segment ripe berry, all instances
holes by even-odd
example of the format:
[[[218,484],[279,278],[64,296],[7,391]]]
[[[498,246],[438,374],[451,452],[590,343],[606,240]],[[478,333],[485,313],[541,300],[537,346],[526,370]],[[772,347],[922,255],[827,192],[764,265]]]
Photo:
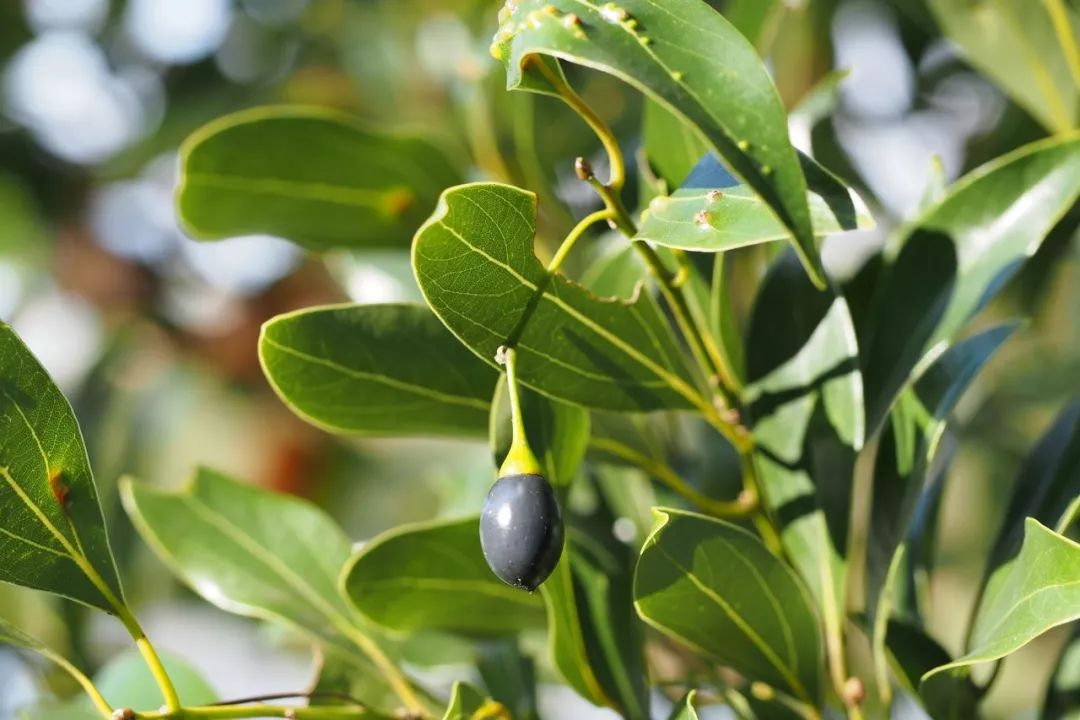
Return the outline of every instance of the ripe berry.
[[[551,486],[543,476],[538,474],[514,474],[500,478],[492,487],[486,497],[480,521],[480,537],[483,553],[490,568],[504,583],[530,591],[535,590],[550,574],[555,567],[562,552],[564,531],[559,504]]]

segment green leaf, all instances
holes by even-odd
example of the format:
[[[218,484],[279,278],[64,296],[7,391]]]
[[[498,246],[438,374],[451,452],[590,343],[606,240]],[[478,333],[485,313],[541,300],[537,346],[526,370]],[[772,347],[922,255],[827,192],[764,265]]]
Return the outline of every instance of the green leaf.
[[[550,86],[541,75],[542,71],[561,72],[553,60],[537,60],[537,55],[569,61],[611,74],[630,84],[695,128],[702,140],[769,204],[791,235],[807,269],[818,284],[825,284],[806,202],[806,183],[788,136],[786,113],[765,67],[751,44],[717,12],[700,0],[630,0],[609,4],[594,4],[577,0],[526,0],[506,5],[492,52],[507,63],[508,87],[550,93]]]
[[[694,705],[696,694],[696,690],[691,690],[675,704],[670,715],[668,716],[668,720],[698,720],[699,718],[697,711]]]
[[[1048,687],[1040,718],[1044,720],[1075,720],[1080,712],[1080,626],[1078,626],[1063,649]]]
[[[507,707],[514,720],[539,720],[537,712],[536,681],[536,670],[534,660],[520,650],[516,638],[502,638],[484,643],[480,648],[480,656],[477,662],[477,668],[492,698]]]
[[[303,419],[330,432],[364,435],[475,435],[486,431],[492,389],[498,374],[463,347],[425,307],[409,305],[341,305],[303,310],[276,317],[263,326],[258,352],[267,378],[282,400]]]
[[[0,617],[0,644],[5,645],[9,645],[38,652],[49,657],[52,653],[45,644],[4,619]]]
[[[543,464],[548,481],[557,489],[563,492],[571,485],[584,459],[590,436],[590,414],[584,409],[542,396],[523,387],[519,393],[526,436],[537,459]],[[512,440],[511,412],[508,389],[505,380],[497,385],[492,406],[489,435],[496,468],[500,467],[509,451]]]
[[[82,435],[70,404],[20,338],[9,326],[0,322],[0,581],[43,590],[113,613],[122,609],[123,597]]]
[[[493,364],[496,351],[514,332],[527,309],[533,310],[516,344],[519,377],[524,384],[549,397],[592,408],[631,411],[698,406],[704,402],[693,385],[679,345],[658,306],[644,296],[632,302],[598,298],[560,276],[550,277],[532,252],[536,221],[536,195],[515,187],[491,183],[476,183],[449,189],[442,196],[434,216],[418,231],[412,248],[416,277],[429,305],[450,330],[481,358]]]
[[[895,594],[905,566],[909,577],[912,560],[905,551],[905,541],[918,508],[925,505],[925,494],[933,490],[927,482],[947,418],[966,389],[985,364],[1017,328],[1017,324],[1005,324],[982,332],[946,350],[912,387],[905,391],[891,415],[876,456],[871,522],[874,531],[867,540],[866,579],[866,603],[873,626],[871,633],[874,647],[879,655],[879,674],[883,668],[881,655],[885,644],[886,623],[894,610]]]
[[[643,216],[643,221],[636,238],[667,247],[694,251],[717,252],[788,238],[790,233],[779,221],[768,206],[746,185],[703,187],[696,183],[690,188],[689,183],[671,195],[654,198]],[[806,173],[811,185],[807,196],[815,235],[819,236],[848,230],[873,228],[874,222],[860,199],[821,167],[806,166]]]
[[[889,660],[904,690],[917,697],[921,678],[926,672],[939,665],[950,662],[950,656],[935,640],[910,623],[890,619],[888,626],[888,648]],[[968,677],[943,677],[922,700],[931,716],[937,720],[953,719],[957,720],[978,717],[977,706],[981,696],[978,689]]]
[[[917,375],[930,351],[943,349],[982,306],[1002,288],[1026,259],[1035,253],[1047,233],[1080,196],[1080,134],[1074,133],[1027,145],[976,170],[953,185],[948,194],[903,232],[899,252],[884,270],[872,303],[875,309],[868,326],[874,329],[870,337],[859,338],[864,350],[868,427],[872,432],[880,426],[899,392]]]
[[[694,130],[677,116],[655,101],[646,99],[643,114],[642,140],[645,153],[650,163],[669,188],[676,188],[683,182],[705,154],[710,152],[709,147]]]
[[[1050,530],[1033,518],[1025,521],[1025,538],[1019,553],[1007,566],[1007,577],[987,591],[977,613],[968,654],[952,662],[938,667],[923,676],[922,693],[934,692],[934,683],[940,678],[969,675],[971,665],[998,659],[1012,653],[1051,628],[1080,619],[1080,545]]]
[[[497,703],[487,698],[473,687],[465,683],[457,682],[453,688],[451,699],[442,720],[508,720],[507,710]]]
[[[373,629],[338,591],[338,578],[350,555],[350,541],[323,511],[306,501],[239,483],[207,469],[199,469],[186,487],[173,493],[122,480],[120,488],[124,506],[141,535],[173,572],[205,600],[230,613],[283,623],[347,656],[367,673],[378,673],[360,647],[379,644]],[[387,710],[396,709],[396,704],[386,694],[361,699]]]
[[[996,581],[993,575],[1005,567],[1020,546],[1024,535],[1026,518],[1033,518],[1050,527],[1056,527],[1071,504],[1080,494],[1080,399],[1064,408],[1025,460],[1015,482],[1011,499],[1007,507],[986,567],[986,576],[991,584]]]
[[[433,207],[440,190],[461,181],[461,175],[440,150],[423,139],[368,129],[349,116],[325,109],[298,107],[269,107],[243,111],[214,121],[190,136],[181,148],[181,180],[177,192],[177,209],[188,234],[207,240],[262,232],[283,237],[316,252],[337,248],[402,247]]]
[[[840,644],[846,593],[846,552],[855,454],[862,444],[865,432],[862,397],[862,378],[857,366],[858,351],[850,312],[845,299],[831,292],[820,292],[810,284],[789,252],[775,261],[758,292],[747,333],[747,384],[742,395],[757,446],[755,462],[765,502],[779,523],[783,548],[821,607],[827,641]]]
[[[641,617],[652,626],[704,656],[728,666],[753,681],[763,681],[816,705],[821,697],[821,637],[811,598],[792,570],[770,553],[756,537],[734,525],[691,513],[666,509],[657,509],[658,523],[642,549],[635,577],[635,603]]]
[[[342,579],[345,592],[356,608],[372,621],[391,630],[402,632],[445,630],[481,635],[511,632],[544,625],[544,608],[540,598],[507,586],[493,575],[484,560],[479,540],[478,517],[457,520],[427,522],[398,527],[374,539],[363,547],[347,564]]]
[[[162,704],[160,690],[144,659],[138,652],[133,650],[114,658],[95,675],[94,682],[105,698],[114,708],[130,708],[145,711],[154,710]],[[167,653],[162,656],[163,664],[178,693],[187,706],[205,705],[216,702],[220,699],[198,671],[182,658]]]
[[[1026,0],[981,0],[975,4],[968,0],[929,0],[928,4],[945,34],[959,46],[963,54],[976,68],[998,84],[1014,100],[1052,132],[1063,132],[1075,127],[1080,107],[1077,80],[1070,71],[1067,52],[1063,51],[1049,11],[1050,3],[1031,3]],[[1080,17],[1061,3],[1067,30],[1073,38],[1080,37]]]

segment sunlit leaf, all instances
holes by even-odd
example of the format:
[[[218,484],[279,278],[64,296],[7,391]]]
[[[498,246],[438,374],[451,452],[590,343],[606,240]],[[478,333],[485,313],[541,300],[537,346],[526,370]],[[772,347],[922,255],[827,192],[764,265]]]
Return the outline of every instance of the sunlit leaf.
[[[69,403],[28,348],[9,326],[0,322],[0,581],[47,591],[114,613],[124,601],[82,435]]]
[[[230,613],[280,622],[297,629],[358,664],[360,671],[376,679],[380,676],[367,651],[361,648],[386,646],[370,624],[357,613],[338,590],[338,578],[350,555],[350,541],[325,513],[309,502],[239,483],[207,469],[198,470],[187,486],[177,491],[165,491],[124,480],[120,491],[127,511],[141,535],[175,574],[207,601]],[[381,709],[394,710],[399,706],[385,687],[361,699]]]
[[[868,429],[878,429],[899,392],[917,375],[928,354],[950,344],[972,315],[988,302],[1038,249],[1047,233],[1080,196],[1080,135],[1074,133],[1027,145],[978,169],[956,182],[941,202],[930,208],[903,232],[899,252],[883,270],[872,300],[873,310],[868,315],[866,338],[861,337],[866,385]]]
[[[418,282],[430,306],[451,331],[481,358],[493,364],[496,351],[514,333],[528,307],[533,311],[516,344],[519,377],[525,385],[557,399],[594,408],[635,411],[688,406],[701,403],[669,324],[657,306],[644,297],[632,302],[598,298],[560,276],[549,277],[532,251],[536,219],[536,196],[526,191],[500,184],[480,183],[452,188],[444,193],[434,216],[418,231],[413,248],[413,260]]]
[[[981,0],[975,3],[964,0],[929,0],[928,4],[945,34],[956,43],[967,60],[996,83],[1049,130],[1059,132],[1074,128],[1080,113],[1080,93],[1075,75],[1070,69],[1068,52],[1063,47],[1051,13],[1055,5],[1061,8],[1064,30],[1074,39],[1080,36],[1080,16],[1064,3],[1031,3],[1026,0]]]
[[[187,232],[204,240],[258,233],[278,235],[316,252],[336,248],[402,247],[431,210],[442,188],[461,182],[461,176],[442,151],[425,140],[396,133],[375,131],[344,114],[324,109],[300,107],[269,107],[243,111],[214,121],[190,136],[181,148],[181,181],[177,191],[178,212]]]
[[[821,636],[811,598],[794,573],[749,532],[728,523],[681,511],[657,509],[658,523],[642,549],[635,577],[635,604],[644,621],[705,657],[730,667],[752,680],[763,681],[814,704],[821,694]]]
[[[755,459],[764,500],[778,522],[784,550],[821,607],[827,641],[839,644],[846,593],[846,552],[855,454],[864,440],[863,388],[853,324],[847,303],[839,295],[814,289],[789,253],[778,258],[763,281],[750,319],[746,342],[748,383],[743,394],[757,448]]]
[[[1007,577],[987,590],[977,613],[968,653],[951,663],[937,667],[923,676],[922,691],[923,695],[935,692],[934,684],[939,678],[967,676],[972,665],[1001,658],[1017,650],[1049,629],[1080,618],[1080,545],[1048,529],[1036,520],[1030,518],[1026,521],[1024,541],[1019,553],[1006,567]]]
[[[287,405],[308,422],[332,432],[365,435],[477,435],[486,431],[492,390],[498,374],[462,346],[425,307],[410,305],[342,305],[302,310],[273,318],[263,326],[259,347],[260,360],[272,386]]]
[[[541,598],[507,586],[492,574],[484,559],[480,545],[478,517],[459,520],[427,522],[395,528],[365,545],[349,562],[342,577],[345,592],[358,610],[375,623],[395,631],[408,632],[443,630],[483,635],[511,632],[544,624],[544,608]]]
[[[765,67],[750,42],[702,0],[624,0],[618,3],[594,4],[570,0],[524,0],[507,4],[491,51],[507,63],[508,87],[551,93],[553,74],[562,74],[555,58],[607,72],[631,84],[663,107],[694,126],[707,147],[718,154],[754,191],[761,195],[792,234],[801,256],[818,285],[824,282],[806,201],[806,183],[788,136],[785,111]]]

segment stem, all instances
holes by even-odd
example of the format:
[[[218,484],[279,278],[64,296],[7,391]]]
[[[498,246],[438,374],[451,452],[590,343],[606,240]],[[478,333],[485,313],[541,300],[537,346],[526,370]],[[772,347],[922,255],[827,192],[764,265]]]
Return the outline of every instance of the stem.
[[[516,370],[516,350],[511,346],[505,345],[500,348],[499,356],[506,369],[507,384],[511,409],[512,431],[512,441],[510,449],[499,471],[499,477],[523,474],[542,475],[542,468],[528,442],[525,430],[524,419],[521,407]]]
[[[113,712],[112,708],[91,680],[80,670],[64,657],[50,650],[41,649],[40,652],[70,675],[82,688],[87,695],[98,712],[107,720],[111,720]]]
[[[1080,496],[1076,496],[1065,510],[1055,528],[1055,532],[1063,536],[1070,527],[1080,516]]]
[[[338,626],[342,633],[358,646],[379,670],[390,684],[396,694],[410,712],[426,717],[427,713],[423,704],[404,675],[390,659],[384,654],[379,646],[368,637],[356,629],[347,621],[342,618]]]
[[[727,519],[746,517],[758,511],[758,500],[756,495],[745,493],[734,501],[720,501],[704,495],[689,485],[668,465],[635,450],[615,440],[594,437],[589,440],[590,446],[598,450],[621,458],[634,464],[706,513],[718,518]]]
[[[87,577],[113,608],[118,618],[134,641],[161,692],[166,708],[175,712],[182,707],[176,690],[156,651],[132,612],[123,601],[118,598],[96,569],[83,554],[71,553],[73,559]]]
[[[201,706],[181,708],[175,711],[136,713],[135,717],[141,720],[227,720],[235,718],[257,718],[261,717],[284,718],[291,720],[343,720],[349,718],[360,718],[373,719],[385,717],[372,712],[363,706],[286,706],[261,704],[249,705],[221,705]]]
[[[1064,4],[1063,0],[1043,0],[1044,4],[1052,22],[1058,40],[1061,47],[1074,82],[1080,89],[1080,55],[1070,21],[1068,11]]]
[[[569,85],[561,74],[552,70],[543,60],[534,62],[540,72],[564,101],[587,123],[597,136],[609,157],[610,173],[607,185],[617,191],[623,187],[625,180],[625,165],[619,145],[608,125],[599,117]]]
[[[539,283],[514,328],[507,337],[503,345],[508,348],[515,347],[537,306],[565,259],[569,254],[580,237],[584,234],[587,229],[597,222],[610,219],[612,215],[609,210],[603,209],[592,213],[579,221],[566,237],[547,266],[545,277]]]

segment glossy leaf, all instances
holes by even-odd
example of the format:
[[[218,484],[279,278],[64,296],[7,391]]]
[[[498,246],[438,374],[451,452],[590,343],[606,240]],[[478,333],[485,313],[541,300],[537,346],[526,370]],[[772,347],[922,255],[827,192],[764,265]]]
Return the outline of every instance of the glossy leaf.
[[[476,689],[465,683],[459,682],[454,685],[449,704],[442,720],[509,720],[509,716],[505,708],[486,697]]]
[[[325,513],[307,501],[242,484],[207,469],[199,469],[185,488],[169,492],[122,480],[121,493],[125,507],[140,534],[176,575],[207,601],[228,612],[287,624],[353,659],[366,674],[378,675],[358,646],[376,642],[373,628],[360,617],[338,591],[338,578],[350,555],[350,541]],[[383,709],[396,709],[394,702],[384,695],[363,699]]]
[[[690,188],[677,190],[673,195],[655,198],[650,204],[637,237],[667,247],[694,251],[717,252],[788,238],[788,232],[759,197],[743,184],[712,189]],[[814,231],[818,236],[855,229],[865,229],[873,226],[873,221],[863,205],[856,206],[854,195],[837,183],[835,187],[841,194],[823,196],[810,192],[808,200]],[[823,188],[827,193],[834,188]]]
[[[794,573],[749,532],[725,522],[677,510],[657,509],[658,523],[642,549],[635,577],[635,603],[641,617],[652,626],[704,656],[728,666],[751,680],[766,682],[814,704],[820,699],[821,637],[811,598]]]
[[[486,431],[491,395],[498,374],[462,346],[425,307],[409,305],[341,305],[304,310],[279,316],[264,324],[259,343],[259,354],[266,376],[282,400],[303,419],[330,432],[364,435],[475,435]]]
[[[696,691],[691,690],[675,704],[670,715],[668,716],[668,720],[699,720],[699,716],[694,705]]]
[[[1006,566],[1021,545],[1024,536],[1026,518],[1033,518],[1050,527],[1056,527],[1074,499],[1080,495],[1080,400],[1076,400],[1063,409],[1052,425],[1032,450],[1021,467],[986,567],[986,574],[990,583],[997,582],[993,575]]]
[[[528,307],[534,309],[516,344],[519,380],[540,393],[582,406],[613,410],[640,411],[671,407],[685,407],[703,402],[684,364],[680,348],[664,316],[652,301],[641,297],[632,302],[596,298],[578,285],[557,276],[550,278],[532,251],[536,220],[536,197],[531,193],[501,184],[477,183],[446,190],[433,217],[418,231],[413,248],[414,269],[427,302],[450,330],[481,358],[493,364],[496,351],[513,334]]]
[[[857,364],[858,351],[850,312],[844,299],[834,293],[817,291],[808,281],[789,253],[775,260],[758,293],[746,335],[748,383],[742,394],[757,445],[756,464],[764,500],[779,523],[785,551],[821,607],[827,640],[839,644],[846,591],[846,551],[855,454],[862,444],[865,433],[861,376]]]
[[[929,352],[952,341],[971,316],[981,308],[1038,248],[1047,233],[1080,196],[1080,134],[1073,134],[1029,144],[976,170],[955,183],[945,197],[910,225],[902,237],[902,246],[877,285],[870,325],[876,331],[863,342],[867,397],[868,429],[877,430],[898,393],[914,378]]]
[[[121,589],[82,435],[69,403],[27,347],[9,326],[0,322],[0,581],[43,590],[114,613],[123,601]]]
[[[992,328],[965,340],[948,349],[901,398],[891,415],[877,453],[871,514],[872,532],[867,540],[866,601],[873,628],[871,634],[874,646],[879,654],[884,650],[886,625],[893,610],[894,594],[901,578],[911,574],[902,570],[912,562],[904,550],[905,542],[918,508],[924,504],[924,494],[933,490],[928,483],[931,468],[947,418],[966,389],[985,364],[1016,329],[1015,323]],[[879,674],[882,668],[879,656]]]
[[[492,699],[506,706],[514,720],[539,720],[537,709],[536,668],[533,659],[519,648],[516,638],[502,638],[482,644],[480,651],[480,656],[477,662],[477,668]]]
[[[336,248],[402,247],[430,211],[443,187],[461,182],[461,176],[439,148],[419,138],[368,129],[347,115],[323,109],[299,107],[269,107],[239,112],[211,122],[188,138],[181,149],[181,181],[177,191],[178,212],[187,232],[203,240],[258,233],[278,235],[316,252]]]
[[[577,0],[525,0],[506,5],[492,52],[507,63],[508,87],[551,93],[550,79],[542,74],[562,73],[555,62],[534,57],[556,58],[600,70],[624,80],[697,129],[700,138],[770,205],[795,240],[795,245],[816,283],[824,283],[806,201],[806,183],[788,136],[786,114],[767,71],[751,43],[703,0],[630,0],[609,4],[584,3]]]
[[[356,608],[372,621],[393,631],[408,632],[443,630],[483,635],[510,632],[544,625],[544,607],[540,598],[505,585],[493,575],[484,560],[480,545],[477,517],[459,520],[439,521],[402,526],[377,537],[363,547],[348,563],[342,577],[344,589]]]
[[[988,590],[978,610],[968,653],[954,662],[937,667],[923,677],[922,693],[932,692],[936,679],[946,675],[963,676],[969,673],[972,665],[998,659],[1015,651],[1051,628],[1080,619],[1080,545],[1048,529],[1036,520],[1029,518],[1025,523],[1024,541],[1019,553],[1009,564],[1006,579]]]
[[[911,694],[917,696],[922,675],[935,667],[951,661],[949,654],[932,638],[910,623],[890,619],[888,626],[888,655],[896,676],[905,690]],[[922,700],[931,716],[937,720],[962,720],[978,716],[977,706],[981,696],[978,689],[968,677],[943,677]]]
[[[646,99],[643,112],[642,141],[646,156],[658,175],[664,180],[669,188],[677,188],[687,177],[704,155],[710,152],[709,147],[694,130],[677,116],[655,101]]]
[[[991,79],[1049,130],[1059,132],[1074,128],[1080,113],[1080,93],[1069,67],[1068,56],[1062,48],[1049,10],[1050,3],[1031,3],[1026,0],[981,0],[977,3],[960,0],[929,0],[928,4],[945,34],[959,46],[964,56],[981,72]],[[1080,36],[1080,19],[1074,9],[1061,2],[1065,24],[1074,38]]]

